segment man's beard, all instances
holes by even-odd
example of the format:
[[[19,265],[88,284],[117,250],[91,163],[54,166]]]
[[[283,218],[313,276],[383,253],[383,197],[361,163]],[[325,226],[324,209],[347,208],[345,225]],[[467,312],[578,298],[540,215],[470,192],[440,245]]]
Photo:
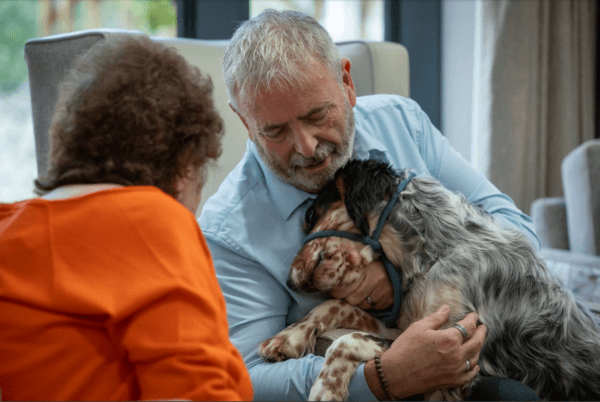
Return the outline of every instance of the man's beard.
[[[259,141],[254,141],[260,157],[270,170],[283,181],[305,191],[313,193],[318,192],[322,187],[326,183],[333,178],[336,171],[347,163],[352,154],[355,130],[354,114],[349,100],[345,98],[345,128],[342,137],[341,145],[337,145],[327,141],[319,141],[315,150],[314,156],[307,158],[295,151],[290,158],[288,165],[284,165],[277,156],[267,152]],[[324,161],[330,155],[329,164],[325,170],[317,173],[307,173],[301,167],[314,165]]]

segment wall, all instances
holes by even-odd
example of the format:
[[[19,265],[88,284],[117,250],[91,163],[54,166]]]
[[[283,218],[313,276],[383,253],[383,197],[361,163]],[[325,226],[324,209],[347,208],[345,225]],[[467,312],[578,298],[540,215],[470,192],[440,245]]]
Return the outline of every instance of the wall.
[[[467,160],[471,161],[471,151],[470,147],[472,135],[472,101],[474,49],[475,11],[477,2],[482,0],[442,0],[442,9],[441,50],[442,54],[441,73],[441,98],[441,131],[448,139],[454,148],[462,154]]]

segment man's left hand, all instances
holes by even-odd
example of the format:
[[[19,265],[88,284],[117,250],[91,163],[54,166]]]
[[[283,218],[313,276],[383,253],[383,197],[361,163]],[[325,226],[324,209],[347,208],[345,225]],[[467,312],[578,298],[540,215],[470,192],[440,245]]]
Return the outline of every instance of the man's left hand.
[[[380,260],[375,260],[367,266],[362,280],[357,280],[348,286],[340,287],[334,287],[329,293],[331,297],[344,300],[350,304],[365,310],[373,309],[378,310],[385,309],[393,304],[393,290],[391,282],[385,268]]]

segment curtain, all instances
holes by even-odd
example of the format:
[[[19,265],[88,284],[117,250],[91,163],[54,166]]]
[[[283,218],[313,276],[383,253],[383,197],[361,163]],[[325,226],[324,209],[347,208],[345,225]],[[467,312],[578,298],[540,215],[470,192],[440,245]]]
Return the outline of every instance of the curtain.
[[[569,152],[584,141],[594,138],[596,90],[595,85],[596,63],[596,0],[482,0],[476,6],[473,103],[473,138],[471,151],[474,165],[502,191],[510,196],[521,210],[528,213],[532,202],[539,197],[562,196],[561,161]]]

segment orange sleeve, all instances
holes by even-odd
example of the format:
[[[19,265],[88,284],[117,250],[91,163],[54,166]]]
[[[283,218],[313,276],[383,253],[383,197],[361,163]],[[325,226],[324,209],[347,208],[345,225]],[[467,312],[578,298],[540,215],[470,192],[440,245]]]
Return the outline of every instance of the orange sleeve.
[[[122,289],[122,299],[115,303],[117,310],[110,331],[117,345],[121,346],[134,368],[139,385],[141,400],[181,398],[195,400],[252,400],[252,388],[250,379],[241,356],[229,340],[225,303],[218,284],[208,248],[193,215],[179,205],[167,200],[157,210],[147,215],[147,209],[134,209],[126,214],[136,228],[135,233],[122,233],[121,242],[130,255],[137,255],[140,274],[135,289]]]

